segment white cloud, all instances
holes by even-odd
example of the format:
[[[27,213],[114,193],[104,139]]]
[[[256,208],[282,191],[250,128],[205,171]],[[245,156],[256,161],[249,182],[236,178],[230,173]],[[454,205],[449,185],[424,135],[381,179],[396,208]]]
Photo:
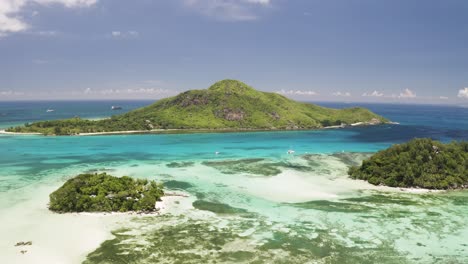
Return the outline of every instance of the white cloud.
[[[22,92],[18,92],[10,90],[6,91],[0,91],[0,96],[13,96],[24,95],[24,93]]]
[[[184,0],[185,6],[203,15],[215,18],[215,19],[227,21],[249,21],[254,20],[258,18],[257,12],[259,8],[263,8],[268,6],[271,4],[271,0]]]
[[[445,96],[439,96],[439,99],[444,100],[448,100],[449,98]]]
[[[375,90],[371,93],[363,93],[362,96],[367,97],[367,96],[372,97],[380,97],[384,96],[384,94],[376,90]]]
[[[114,38],[135,38],[139,37],[139,32],[135,31],[131,30],[133,31],[124,31],[126,32],[120,31],[112,31],[110,35]]]
[[[305,95],[310,96],[317,95],[317,93],[313,91],[307,90],[286,90],[282,89],[282,90],[275,92],[282,95]]]
[[[246,0],[246,2],[248,2],[258,4],[269,5],[271,1],[269,0]]]
[[[160,88],[138,88],[116,89],[107,89],[95,90],[91,88],[86,88],[83,92],[83,94],[88,95],[146,95],[151,95],[161,97],[177,94],[179,92],[175,90],[164,89]]]
[[[9,33],[21,31],[26,30],[29,26],[24,22],[22,21],[20,17],[16,17],[15,14],[20,11],[25,4],[27,0],[0,0],[0,35],[6,35]]]
[[[352,95],[348,92],[341,92],[340,91],[332,93],[333,96],[338,96],[349,97]]]
[[[58,32],[56,31],[49,30],[47,31],[39,31],[32,33],[35,35],[46,37],[50,37],[58,35]]]
[[[416,98],[416,94],[412,91],[409,89],[405,89],[405,91],[400,93],[398,97],[401,98]]]
[[[173,94],[174,92],[175,91],[165,89],[157,88],[138,88],[136,89],[127,89],[126,92],[130,94],[153,94],[158,95]]]
[[[98,0],[31,0],[33,1],[43,5],[54,4],[59,4],[64,5],[64,6],[69,8],[76,7],[89,7],[97,3]]]
[[[468,88],[463,88],[465,89],[460,89],[458,92],[458,97],[461,98],[467,98],[468,100]]]
[[[34,3],[41,5],[45,5],[56,4],[62,5],[68,8],[89,7],[97,3],[98,0],[0,0],[0,36],[5,36],[12,33],[19,32],[26,30],[30,27],[19,14],[22,10],[25,7],[29,4]],[[31,16],[35,16],[39,13],[34,10]]]

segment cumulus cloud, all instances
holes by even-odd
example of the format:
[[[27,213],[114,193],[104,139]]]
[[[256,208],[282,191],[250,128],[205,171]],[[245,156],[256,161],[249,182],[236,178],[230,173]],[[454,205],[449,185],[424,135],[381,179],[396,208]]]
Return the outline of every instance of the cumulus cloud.
[[[310,96],[317,95],[317,93],[313,91],[307,90],[286,90],[282,89],[282,90],[275,92],[282,95],[305,95]]]
[[[48,5],[55,4],[62,5],[68,8],[89,7],[97,3],[98,0],[0,0],[0,36],[5,36],[12,33],[19,32],[26,30],[30,27],[23,19],[19,14],[22,10],[25,7],[29,4],[33,3],[41,5]],[[31,16],[36,16],[39,12],[34,11]]]
[[[364,97],[380,97],[384,96],[384,94],[376,90],[375,89],[372,93],[368,93],[366,92],[361,95]]]
[[[341,92],[340,91],[332,93],[333,96],[336,96],[341,97],[341,96],[345,97],[349,97],[352,95],[348,92]]]
[[[401,98],[416,98],[416,94],[412,91],[409,89],[405,89],[404,91],[400,93],[398,97]]]
[[[259,8],[263,8],[268,6],[271,4],[271,0],[222,0],[224,1],[216,0],[183,0],[186,7],[199,13],[206,16],[212,17],[219,20],[232,21],[247,21],[254,20],[258,18],[257,12]]]
[[[468,99],[468,88],[463,88],[465,89],[460,89],[458,92],[458,97],[460,98],[464,98]]]

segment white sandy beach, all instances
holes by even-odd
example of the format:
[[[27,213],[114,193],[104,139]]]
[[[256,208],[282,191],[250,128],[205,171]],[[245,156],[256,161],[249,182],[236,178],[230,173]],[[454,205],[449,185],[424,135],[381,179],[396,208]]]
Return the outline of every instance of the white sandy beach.
[[[2,202],[0,217],[0,233],[3,237],[0,241],[0,246],[3,250],[0,256],[0,263],[21,263],[48,264],[81,263],[88,254],[98,247],[104,241],[112,238],[111,231],[117,228],[132,218],[140,216],[135,213],[81,213],[59,214],[49,211],[47,207],[49,194],[59,186],[42,186],[33,190],[22,190],[33,193],[34,196],[9,208],[5,208]],[[164,198],[156,205],[161,210],[156,214],[167,213],[174,205],[176,210],[181,205],[180,201],[186,197],[180,196],[169,196]],[[26,242],[31,240],[32,246],[14,246],[19,242]]]
[[[109,135],[114,135],[137,134],[144,134],[159,133],[180,131],[181,132],[192,132],[190,131],[199,132],[240,132],[263,131],[284,131],[285,129],[153,129],[151,130],[139,130],[119,131],[103,132],[81,133],[72,136],[86,136]],[[367,122],[359,122],[348,125],[343,125],[329,126],[313,129],[286,129],[288,130],[308,130],[331,129],[337,129],[349,127],[368,126],[380,125]],[[8,132],[4,130],[0,130],[0,134],[13,135],[44,135],[41,133],[26,133],[12,132]],[[394,122],[389,122],[386,124],[391,124],[395,125],[400,123]]]
[[[0,134],[11,135],[43,135],[40,133],[22,133],[12,132],[8,132],[4,130],[0,130]]]

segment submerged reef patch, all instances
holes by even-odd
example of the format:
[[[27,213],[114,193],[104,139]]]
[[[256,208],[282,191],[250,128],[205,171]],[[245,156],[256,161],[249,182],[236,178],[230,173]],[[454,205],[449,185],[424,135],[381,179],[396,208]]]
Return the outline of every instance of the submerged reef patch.
[[[246,173],[254,175],[267,176],[274,176],[280,174],[282,171],[282,169],[291,169],[299,171],[311,171],[312,169],[308,166],[303,165],[294,163],[289,161],[279,161],[275,162],[260,158],[254,159],[225,160],[219,161],[208,161],[202,162],[203,165],[215,168],[225,174],[231,174]]]
[[[149,217],[144,220],[139,220],[139,228],[117,230],[112,234],[116,237],[105,242],[96,250],[88,255],[85,264],[102,263],[237,263],[305,263],[309,262],[332,263],[409,263],[405,256],[395,250],[392,244],[385,242],[363,246],[349,245],[338,238],[347,235],[337,226],[334,231],[318,228],[313,225],[283,225],[266,221],[262,218],[254,219],[239,218],[232,215],[228,222],[216,218],[200,220],[182,216],[169,216]]]
[[[169,168],[184,168],[193,166],[196,163],[192,162],[171,162],[165,165]]]

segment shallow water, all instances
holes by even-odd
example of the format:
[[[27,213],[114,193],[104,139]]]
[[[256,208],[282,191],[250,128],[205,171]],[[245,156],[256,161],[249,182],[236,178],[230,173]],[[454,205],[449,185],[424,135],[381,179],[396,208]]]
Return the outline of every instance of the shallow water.
[[[445,141],[456,139],[468,139],[468,125],[465,119],[455,118],[467,110],[452,108],[429,108],[418,106],[372,106],[374,111],[403,124],[360,128],[314,131],[144,135],[124,135],[79,137],[0,136],[0,146],[4,153],[0,159],[0,215],[2,239],[0,250],[0,263],[58,263],[62,260],[68,263],[155,263],[230,263],[463,263],[468,257],[468,227],[468,191],[416,193],[375,186],[347,178],[346,173],[349,166],[357,164],[371,153],[416,136],[428,136]],[[75,252],[70,241],[57,234],[58,230],[63,233],[71,219],[47,212],[47,195],[67,179],[79,173],[102,171],[119,176],[127,175],[152,179],[163,182],[173,191],[186,193],[191,196],[182,199],[164,216],[130,217],[123,219],[113,216],[96,219],[78,215],[75,219],[89,223],[82,226],[73,223],[74,230],[87,234],[84,238],[100,237],[87,247]],[[33,240],[34,246],[23,255],[13,245],[20,240]],[[287,149],[295,149],[295,155],[287,155]],[[451,117],[437,122],[444,114]],[[14,118],[8,120],[8,124],[16,122]],[[110,224],[109,219],[120,219]],[[113,229],[113,238],[107,235]],[[50,240],[44,237],[49,232]]]

